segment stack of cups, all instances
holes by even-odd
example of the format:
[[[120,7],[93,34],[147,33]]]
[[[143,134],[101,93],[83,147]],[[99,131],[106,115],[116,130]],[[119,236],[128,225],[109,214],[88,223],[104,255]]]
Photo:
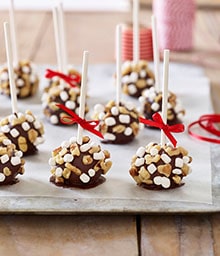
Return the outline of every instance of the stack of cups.
[[[149,28],[141,26],[139,29],[140,37],[140,59],[143,60],[153,60],[153,56],[152,37],[152,32],[151,28]],[[122,61],[131,60],[133,60],[133,30],[132,26],[126,25],[125,24],[122,28]]]
[[[168,49],[177,51],[184,50],[188,50],[192,49],[193,43],[193,30],[195,11],[195,4],[194,0],[153,0],[153,12],[157,20],[157,24],[159,39],[159,44],[160,50]]]

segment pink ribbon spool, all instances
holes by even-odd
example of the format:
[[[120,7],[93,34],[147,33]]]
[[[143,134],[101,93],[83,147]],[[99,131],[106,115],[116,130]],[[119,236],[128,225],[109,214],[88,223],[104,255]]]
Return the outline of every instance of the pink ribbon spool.
[[[139,29],[140,37],[140,59],[143,60],[153,60],[153,56],[152,37],[152,32],[151,28],[144,27],[140,27]],[[133,30],[131,26],[125,25],[122,28],[122,61],[131,60],[133,59]]]
[[[157,22],[159,45],[160,50],[168,49],[173,50],[179,51],[184,50],[188,50],[192,49],[193,45],[193,29],[195,14],[195,4],[194,0],[153,0],[153,12],[156,18],[157,18]]]

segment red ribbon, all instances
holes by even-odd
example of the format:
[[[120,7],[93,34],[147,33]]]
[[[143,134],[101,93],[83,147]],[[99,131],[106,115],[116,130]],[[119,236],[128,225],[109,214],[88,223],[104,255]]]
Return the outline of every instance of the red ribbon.
[[[188,133],[193,137],[200,140],[210,142],[212,143],[216,143],[220,144],[220,139],[217,139],[199,135],[192,131],[192,127],[196,125],[199,125],[201,128],[210,133],[217,136],[220,136],[220,130],[217,129],[214,124],[216,123],[220,123],[220,115],[218,114],[206,114],[208,115],[203,115],[197,120],[188,125]]]
[[[55,105],[70,115],[68,116],[64,116],[60,121],[64,124],[69,124],[78,123],[81,127],[85,129],[102,138],[102,139],[104,138],[102,134],[102,133],[95,129],[99,123],[99,121],[97,120],[86,121],[86,120],[81,118],[71,110],[63,105],[61,104],[57,104]],[[64,121],[67,120],[69,121]]]
[[[177,142],[175,138],[171,133],[171,132],[175,133],[179,133],[184,131],[184,125],[182,124],[177,124],[169,126],[163,122],[162,118],[158,112],[152,116],[152,119],[154,120],[145,119],[141,117],[139,117],[140,122],[141,122],[150,126],[156,127],[162,130],[171,142],[175,148]]]
[[[60,72],[54,71],[50,69],[46,69],[46,72],[45,77],[49,79],[50,79],[56,76],[63,80],[67,83],[72,87],[76,87],[81,81],[81,76],[79,75],[73,74],[75,75],[66,75]]]

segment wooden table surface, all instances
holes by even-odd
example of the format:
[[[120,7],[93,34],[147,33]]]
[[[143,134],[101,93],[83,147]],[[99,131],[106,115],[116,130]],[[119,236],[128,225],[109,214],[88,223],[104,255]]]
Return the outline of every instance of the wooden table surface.
[[[187,215],[136,215],[74,216],[7,215],[0,216],[0,255],[27,256],[25,255],[48,256],[87,255],[91,256],[106,255],[122,256],[135,255],[159,256],[184,255],[188,256],[193,255],[205,256],[220,255],[220,212],[215,214]],[[114,37],[115,25],[120,22],[130,21],[131,17],[130,13],[72,13],[68,12],[65,14],[67,34],[69,63],[81,64],[82,52],[85,48],[90,51],[90,63],[114,62]],[[172,60],[195,63],[204,67],[205,71],[211,82],[212,95],[216,113],[220,111],[220,81],[219,77],[220,63],[220,10],[216,8],[207,9],[204,8],[197,10],[196,16],[194,49],[190,52],[176,53],[171,54]],[[47,63],[56,64],[56,59],[52,19],[50,12],[17,12],[16,17],[19,54],[20,58],[27,58],[38,64]],[[0,63],[5,62],[5,56],[3,34],[3,25],[0,31]],[[143,23],[150,24],[151,10],[142,10],[140,15]],[[0,16],[0,25],[8,18],[8,13],[1,11]]]

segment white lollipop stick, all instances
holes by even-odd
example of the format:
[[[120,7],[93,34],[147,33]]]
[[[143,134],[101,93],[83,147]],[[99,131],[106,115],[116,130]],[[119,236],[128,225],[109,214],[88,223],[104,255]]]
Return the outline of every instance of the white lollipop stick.
[[[65,28],[64,15],[63,6],[62,2],[59,2],[58,6],[59,16],[59,27],[61,43],[62,58],[63,68],[65,73],[67,73],[67,55],[66,38]]]
[[[159,91],[161,87],[160,84],[160,77],[159,66],[160,62],[159,55],[158,40],[157,23],[156,18],[153,14],[151,18],[152,28],[153,46],[154,65],[155,75],[155,87],[156,91]]]
[[[121,56],[121,32],[122,30],[121,25],[117,25],[116,30],[116,103],[117,107],[119,107],[121,98],[121,67],[122,63]]]
[[[164,49],[164,54],[163,71],[163,80],[162,97],[162,118],[164,123],[167,124],[167,112],[168,94],[168,86],[169,68],[169,57],[170,51],[166,49],[165,51]],[[161,131],[161,145],[164,146],[166,142],[166,136],[162,130]]]
[[[53,8],[53,18],[54,28],[55,38],[56,52],[57,58],[58,70],[63,73],[64,71],[63,63],[62,58],[62,52],[61,39],[59,25],[59,17],[58,8],[59,7],[55,6]]]
[[[88,59],[89,53],[88,51],[84,51],[83,54],[82,75],[81,85],[80,98],[79,115],[80,118],[84,118],[85,112],[85,102],[86,98],[87,84],[87,77],[88,63]],[[78,123],[77,141],[78,144],[82,144],[82,137],[83,129]]]
[[[5,42],[7,59],[8,67],[9,78],[10,88],[11,99],[12,113],[16,113],[18,112],[17,103],[17,99],[15,82],[14,78],[13,59],[12,48],[12,44],[10,34],[9,22],[4,22],[4,28]]]
[[[140,57],[139,37],[139,0],[133,0],[133,60],[136,64],[139,61]]]
[[[18,55],[17,44],[16,31],[15,26],[14,9],[14,0],[10,0],[9,16],[10,24],[11,41],[12,45],[12,50],[14,63],[18,64]]]

